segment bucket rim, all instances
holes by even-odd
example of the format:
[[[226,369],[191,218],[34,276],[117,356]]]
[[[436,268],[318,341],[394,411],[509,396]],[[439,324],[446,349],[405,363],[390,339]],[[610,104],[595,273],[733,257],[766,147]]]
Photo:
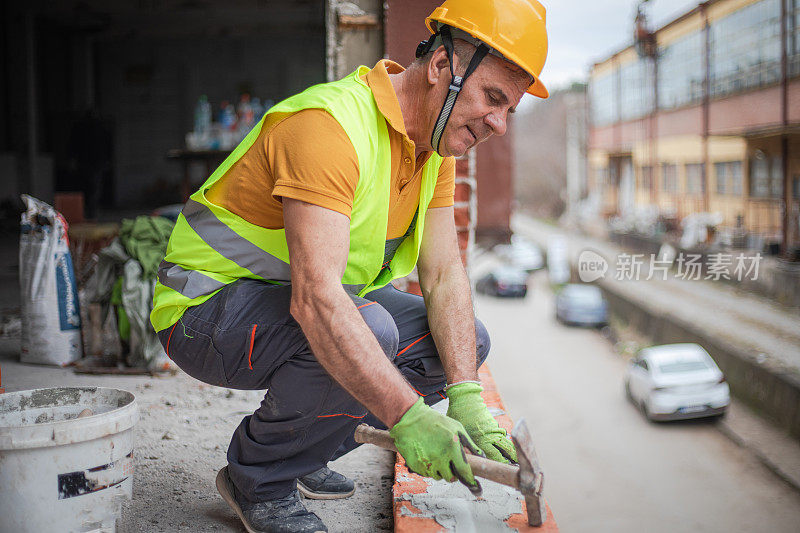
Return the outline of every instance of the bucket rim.
[[[127,396],[125,404],[105,412],[79,418],[23,425],[0,426],[0,450],[9,450],[35,448],[71,444],[92,440],[125,431],[133,427],[139,419],[138,406],[135,395],[128,390],[109,387],[80,386],[76,387],[48,387],[8,392],[0,396],[0,402],[14,395],[31,394],[42,391],[75,390],[93,393],[102,392],[122,393]]]

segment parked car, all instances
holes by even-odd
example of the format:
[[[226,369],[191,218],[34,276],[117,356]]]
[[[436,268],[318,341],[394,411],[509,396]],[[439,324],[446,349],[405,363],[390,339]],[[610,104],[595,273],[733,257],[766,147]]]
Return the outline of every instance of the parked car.
[[[527,281],[528,273],[518,268],[510,266],[499,266],[479,279],[476,284],[476,290],[481,293],[497,296],[520,297],[525,297],[527,293]]]
[[[630,363],[626,371],[624,385],[627,396],[636,405],[640,407],[648,419],[655,421],[696,418],[723,415],[730,403],[730,391],[723,374],[710,356],[701,346],[691,343],[684,343],[656,346],[642,349]]]
[[[493,248],[493,252],[510,265],[529,272],[544,268],[544,258],[542,252],[539,247],[534,244],[527,241],[512,237],[511,244],[501,244],[497,245]]]
[[[606,325],[608,320],[607,303],[598,287],[584,284],[567,284],[559,293],[556,299],[556,319],[560,322],[571,325],[590,326],[601,326]]]

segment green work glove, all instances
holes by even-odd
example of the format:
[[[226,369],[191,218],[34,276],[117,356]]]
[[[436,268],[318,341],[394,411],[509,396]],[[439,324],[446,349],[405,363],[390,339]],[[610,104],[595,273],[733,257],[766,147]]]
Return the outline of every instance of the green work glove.
[[[390,431],[396,447],[403,457],[410,470],[423,476],[451,481],[456,478],[473,491],[479,490],[480,486],[474,477],[461,445],[478,455],[482,455],[479,449],[469,437],[462,424],[430,408],[419,398]]]
[[[486,405],[480,394],[484,389],[478,383],[470,382],[455,384],[445,391],[449,399],[448,416],[462,423],[467,432],[489,459],[505,463],[517,461],[516,451],[512,442],[507,436],[506,430],[500,427],[494,417],[490,414]]]

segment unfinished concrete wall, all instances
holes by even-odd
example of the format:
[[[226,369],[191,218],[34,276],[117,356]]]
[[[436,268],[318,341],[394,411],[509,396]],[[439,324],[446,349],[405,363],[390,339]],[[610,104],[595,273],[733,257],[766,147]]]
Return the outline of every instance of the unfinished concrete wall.
[[[332,81],[347,75],[360,65],[373,66],[383,55],[384,40],[382,35],[383,3],[379,0],[360,0],[352,1],[326,0],[327,66],[328,81]]]

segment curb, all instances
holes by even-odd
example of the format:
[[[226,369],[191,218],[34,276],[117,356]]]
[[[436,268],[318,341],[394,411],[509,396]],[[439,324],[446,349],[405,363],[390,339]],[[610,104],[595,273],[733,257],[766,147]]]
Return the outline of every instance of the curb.
[[[395,533],[442,533],[450,530],[441,525],[433,518],[423,515],[423,511],[413,506],[409,499],[410,495],[426,493],[429,487],[428,483],[422,476],[409,472],[402,457],[398,453],[395,465],[395,481],[393,487],[393,508]],[[482,395],[488,407],[500,412],[496,417],[501,427],[510,432],[513,424],[512,420],[506,412],[499,393],[487,365],[483,364],[478,372],[484,391]],[[522,512],[509,516],[504,522],[512,531],[546,533],[557,533],[559,530],[548,504],[547,509],[547,521],[540,527],[533,527],[528,525],[524,498],[519,495]]]
[[[775,462],[770,459],[756,447],[750,444],[738,434],[723,420],[716,426],[721,433],[736,445],[749,451],[768,469],[795,490],[800,492],[800,482],[794,477],[789,474]]]

